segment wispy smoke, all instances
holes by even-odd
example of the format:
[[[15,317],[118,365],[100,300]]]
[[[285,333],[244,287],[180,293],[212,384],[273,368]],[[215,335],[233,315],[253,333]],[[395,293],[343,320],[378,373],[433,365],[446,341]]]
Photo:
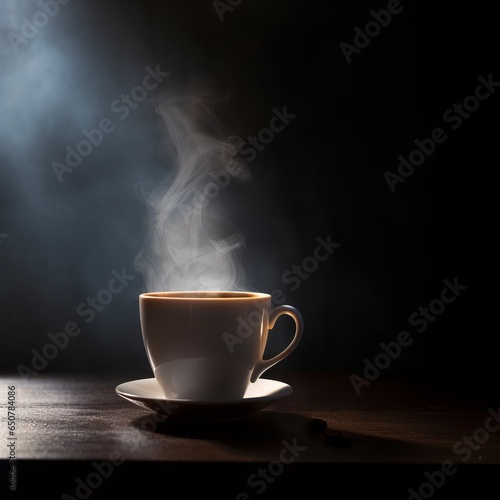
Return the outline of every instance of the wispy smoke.
[[[139,193],[148,207],[147,232],[145,244],[136,261],[136,269],[143,274],[146,291],[191,290],[236,290],[245,288],[244,251],[244,237],[229,221],[218,198],[220,192],[227,187],[231,178],[240,181],[249,180],[249,175],[245,166],[234,158],[238,151],[238,143],[223,137],[206,99],[186,97],[169,97],[162,100],[155,108],[165,121],[174,150],[176,171],[174,177],[149,191],[143,185]]]

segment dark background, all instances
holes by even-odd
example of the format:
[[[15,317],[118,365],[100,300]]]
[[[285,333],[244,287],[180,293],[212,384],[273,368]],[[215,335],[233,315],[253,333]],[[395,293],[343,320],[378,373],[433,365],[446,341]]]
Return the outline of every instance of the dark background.
[[[142,102],[122,123],[110,111],[110,103],[141,82],[148,65],[171,73],[161,89],[211,90],[231,97],[216,108],[216,114],[229,133],[246,138],[269,124],[274,107],[298,115],[249,165],[253,181],[228,186],[219,197],[245,238],[248,252],[248,287],[260,291],[282,290],[288,303],[300,309],[307,325],[299,350],[267,373],[278,378],[282,370],[328,370],[362,375],[364,358],[375,359],[381,342],[392,341],[401,330],[409,330],[416,340],[383,375],[429,380],[437,386],[493,398],[498,385],[494,297],[496,290],[491,258],[497,224],[486,188],[494,183],[498,153],[498,97],[495,93],[454,132],[443,121],[444,111],[474,92],[480,75],[498,80],[494,14],[469,5],[438,6],[406,1],[402,12],[348,64],[338,45],[343,41],[353,43],[354,29],[371,21],[370,9],[385,9],[388,2],[336,2],[244,1],[220,20],[210,1],[71,1],[16,54],[6,34],[20,31],[21,16],[31,17],[40,8],[36,2],[2,0],[0,99],[0,233],[9,234],[0,240],[1,336],[0,369],[15,374],[20,363],[30,368],[33,349],[39,350],[69,321],[75,320],[83,329],[43,372],[122,372],[125,379],[151,376],[141,339],[137,295],[143,291],[142,277],[134,271],[134,259],[144,243],[146,210],[135,192],[139,183],[158,183],[171,173],[171,161],[160,152],[166,130],[152,103]],[[50,163],[64,159],[66,145],[77,145],[83,128],[92,129],[104,117],[114,117],[117,129],[59,184]],[[435,127],[446,127],[448,140],[392,194],[382,174],[396,170],[398,154],[408,157],[415,139],[427,138]],[[125,268],[138,276],[88,326],[75,312],[77,305],[107,285],[111,270]],[[443,280],[456,278],[469,288],[420,335],[408,325],[408,315],[440,296]],[[316,238],[329,236],[342,246],[293,292],[280,276],[314,252]],[[289,338],[287,321],[272,338],[270,351],[281,349]]]

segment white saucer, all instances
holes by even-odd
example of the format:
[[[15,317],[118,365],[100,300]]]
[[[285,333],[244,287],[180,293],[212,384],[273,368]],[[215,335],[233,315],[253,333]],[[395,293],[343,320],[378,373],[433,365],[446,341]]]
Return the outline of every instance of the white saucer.
[[[117,386],[115,390],[118,395],[141,407],[151,410],[161,415],[168,416],[168,421],[217,421],[232,420],[244,417],[268,406],[280,399],[284,398],[293,392],[292,387],[283,382],[267,379],[259,379],[250,385],[243,399],[231,401],[219,401],[176,399],[166,399],[155,378],[148,378],[123,383]]]

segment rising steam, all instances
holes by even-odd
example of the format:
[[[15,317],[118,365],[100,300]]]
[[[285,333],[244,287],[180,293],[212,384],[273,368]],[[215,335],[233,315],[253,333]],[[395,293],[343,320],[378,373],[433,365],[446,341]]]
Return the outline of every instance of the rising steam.
[[[217,123],[208,107],[206,100],[189,98],[170,97],[160,101],[156,108],[165,121],[175,153],[176,172],[174,178],[148,191],[142,186],[139,194],[146,204],[148,209],[146,241],[136,260],[136,269],[143,275],[146,291],[211,290],[239,290],[244,288],[244,268],[243,263],[244,237],[229,222],[218,199],[220,192],[226,189],[231,179],[242,182],[250,178],[245,165],[235,158],[238,150],[238,143],[218,137]]]

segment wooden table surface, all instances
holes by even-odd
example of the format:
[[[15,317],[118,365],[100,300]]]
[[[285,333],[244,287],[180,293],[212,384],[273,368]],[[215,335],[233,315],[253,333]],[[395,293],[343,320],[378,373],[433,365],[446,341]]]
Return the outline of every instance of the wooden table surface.
[[[500,424],[492,417],[500,411],[483,403],[437,393],[426,387],[383,379],[377,380],[358,397],[354,391],[346,374],[284,374],[279,379],[292,385],[293,394],[243,419],[234,422],[186,424],[163,421],[151,427],[143,423],[154,414],[115,395],[115,386],[129,379],[123,376],[43,375],[24,380],[14,376],[0,376],[0,387],[6,396],[8,385],[16,385],[16,452],[17,496],[31,497],[36,489],[40,498],[164,498],[168,491],[172,498],[288,498],[324,498],[312,492],[326,486],[333,493],[342,491],[342,498],[358,498],[382,488],[386,497],[410,498],[409,487],[426,495],[432,488],[443,497],[450,497],[469,488],[474,492],[492,487],[500,469]],[[324,431],[312,432],[310,418],[324,419],[330,429],[351,435],[349,446],[326,443]],[[5,445],[0,447],[2,481],[8,474],[9,447]],[[2,402],[2,421],[6,423],[7,405]],[[35,472],[42,472],[45,481],[35,481]],[[449,475],[442,472],[443,463],[454,473]],[[424,487],[432,476],[437,484]],[[289,463],[283,464],[279,459],[286,456]],[[9,436],[4,428],[5,444]]]

